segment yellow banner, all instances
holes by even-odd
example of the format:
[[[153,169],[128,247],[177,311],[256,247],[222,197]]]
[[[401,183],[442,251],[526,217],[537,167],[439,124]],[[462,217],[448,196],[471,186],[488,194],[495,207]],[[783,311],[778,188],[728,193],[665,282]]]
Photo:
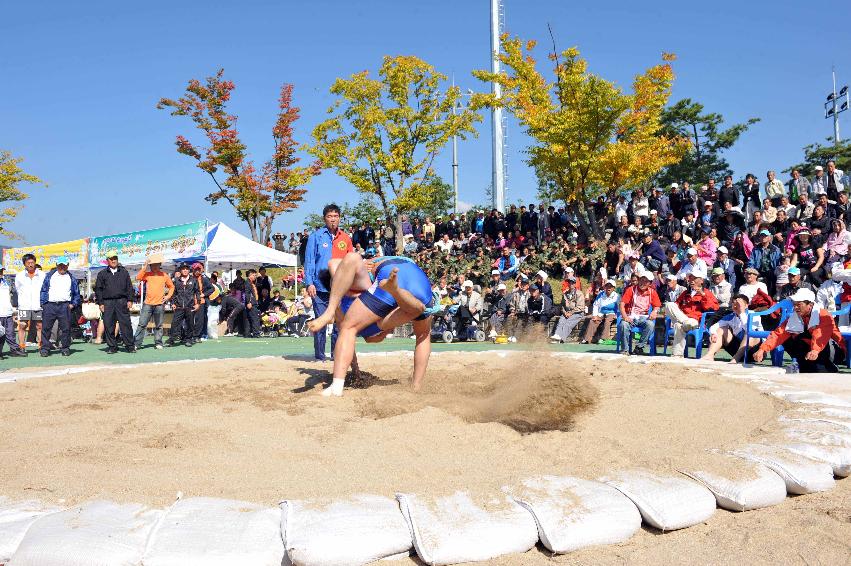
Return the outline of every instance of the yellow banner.
[[[64,255],[70,260],[69,269],[74,270],[88,268],[88,258],[89,238],[43,245],[27,246],[7,249],[3,250],[3,265],[7,274],[23,271],[22,257],[26,254],[34,254],[37,264],[41,265],[44,272],[56,267],[56,259]]]

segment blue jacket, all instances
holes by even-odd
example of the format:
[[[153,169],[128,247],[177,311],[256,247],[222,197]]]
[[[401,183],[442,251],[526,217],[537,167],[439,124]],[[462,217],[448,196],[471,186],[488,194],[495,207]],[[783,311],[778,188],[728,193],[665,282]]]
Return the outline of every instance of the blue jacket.
[[[48,303],[50,283],[53,276],[57,271],[54,267],[46,276],[43,283],[40,294],[40,300],[42,305]],[[78,307],[81,303],[81,297],[78,284],[76,278],[69,273],[71,280],[71,304]]]
[[[507,272],[509,275],[517,271],[518,265],[517,258],[512,252],[508,257],[503,256],[499,257],[498,268],[501,272]],[[505,260],[508,259],[508,262]]]
[[[330,292],[319,280],[319,275],[321,271],[328,269],[328,264],[332,256],[334,234],[333,236],[325,225],[309,235],[306,246],[304,265],[304,286],[315,285],[317,292]]]
[[[781,256],[780,249],[771,243],[767,249],[765,249],[761,246],[755,247],[752,252],[748,265],[748,266],[756,269],[761,273],[773,272],[778,266]],[[769,269],[767,270],[763,269],[762,265],[764,256],[769,263]]]

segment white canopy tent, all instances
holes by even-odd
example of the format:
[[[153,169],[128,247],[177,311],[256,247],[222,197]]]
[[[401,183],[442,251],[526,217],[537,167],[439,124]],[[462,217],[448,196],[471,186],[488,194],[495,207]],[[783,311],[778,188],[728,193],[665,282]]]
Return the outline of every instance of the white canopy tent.
[[[207,249],[205,255],[206,270],[209,272],[215,270],[226,270],[264,265],[286,267],[295,267],[297,263],[297,256],[293,254],[282,252],[258,243],[240,234],[223,223],[219,222],[209,226],[207,233]]]

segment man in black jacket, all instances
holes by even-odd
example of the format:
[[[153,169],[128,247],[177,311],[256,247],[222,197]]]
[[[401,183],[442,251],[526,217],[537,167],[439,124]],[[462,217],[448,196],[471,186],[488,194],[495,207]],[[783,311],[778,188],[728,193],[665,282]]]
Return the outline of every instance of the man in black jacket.
[[[259,293],[256,284],[256,278],[257,274],[255,270],[251,269],[247,273],[247,279],[245,293],[245,309],[247,326],[246,329],[246,336],[252,338],[256,338],[260,337]]]
[[[106,269],[101,270],[96,277],[95,292],[98,304],[103,315],[104,333],[108,345],[107,354],[115,354],[118,350],[115,335],[115,326],[118,322],[120,336],[128,353],[136,352],[129,310],[132,305],[135,295],[130,275],[124,267],[119,265],[117,252],[108,251],[106,255],[108,264]]]
[[[196,280],[190,273],[190,265],[183,263],[174,279],[175,290],[171,300],[173,307],[173,316],[169,339],[166,344],[173,347],[181,338],[183,332],[183,341],[185,346],[189,347],[193,346],[194,312],[198,310],[200,294]],[[184,322],[187,330],[183,331]]]

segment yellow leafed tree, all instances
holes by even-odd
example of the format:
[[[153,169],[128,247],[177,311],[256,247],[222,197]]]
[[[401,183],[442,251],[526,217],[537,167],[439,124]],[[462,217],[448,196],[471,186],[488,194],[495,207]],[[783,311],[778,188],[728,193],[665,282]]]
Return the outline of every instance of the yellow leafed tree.
[[[660,117],[670,95],[674,76],[671,64],[675,56],[662,55],[663,62],[634,77],[632,93],[626,93],[614,84],[588,71],[586,61],[581,58],[578,49],[573,48],[548,56],[554,67],[554,81],[545,79],[531,53],[537,44],[504,35],[501,39],[502,51],[498,57],[506,70],[497,74],[482,70],[473,73],[479,80],[499,82],[503,95],[498,99],[492,94],[474,95],[473,107],[501,106],[512,112],[534,142],[527,150],[529,164],[533,166],[541,183],[542,199],[563,201],[589,237],[602,238],[602,229],[588,204],[591,199],[604,194],[612,198],[616,193],[644,186],[662,168],[680,160],[690,146],[687,139],[662,135]]]
[[[354,74],[348,79],[337,79],[330,90],[338,99],[328,111],[329,117],[312,131],[315,143],[310,151],[319,159],[324,167],[332,169],[360,191],[377,196],[387,222],[394,226],[399,234],[399,215],[428,206],[434,199],[435,184],[430,182],[434,159],[453,136],[476,135],[474,124],[482,119],[478,113],[469,109],[456,109],[462,93],[457,87],[440,88],[446,78],[427,63],[414,56],[385,57],[377,78],[371,78],[367,70]],[[401,238],[397,238],[397,248],[401,247]]]
[[[28,198],[27,194],[20,190],[19,186],[23,183],[38,184],[45,184],[42,180],[36,176],[25,172],[20,165],[23,159],[15,157],[8,151],[0,151],[0,204],[10,202],[21,202]],[[8,206],[0,209],[0,234],[11,239],[18,239],[19,236],[8,230],[5,226],[14,219],[20,211],[23,206]]]

